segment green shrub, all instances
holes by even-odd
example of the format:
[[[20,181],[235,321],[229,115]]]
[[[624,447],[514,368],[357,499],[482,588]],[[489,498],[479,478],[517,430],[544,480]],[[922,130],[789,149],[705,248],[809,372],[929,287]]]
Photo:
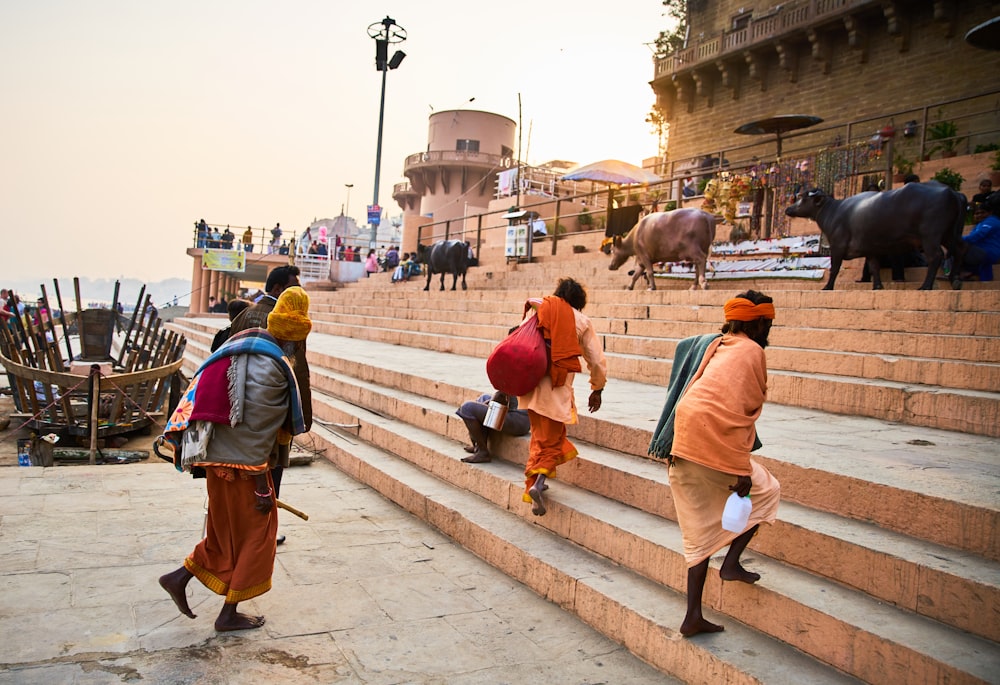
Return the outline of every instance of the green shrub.
[[[943,184],[948,186],[957,192],[961,192],[961,187],[965,177],[948,167],[944,167],[933,176],[933,179]]]

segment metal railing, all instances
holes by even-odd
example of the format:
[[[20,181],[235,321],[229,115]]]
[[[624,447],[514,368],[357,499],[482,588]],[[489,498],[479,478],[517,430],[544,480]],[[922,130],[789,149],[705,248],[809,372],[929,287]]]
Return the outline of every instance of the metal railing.
[[[817,150],[853,144],[865,140],[875,140],[886,125],[891,124],[896,131],[895,153],[917,162],[924,160],[938,146],[952,147],[959,155],[974,152],[977,146],[1000,144],[1000,88],[973,96],[930,103],[918,108],[884,111],[874,115],[830,126],[818,126],[782,135],[783,153],[786,158],[813,152]],[[775,137],[771,135],[753,136],[748,144],[721,147],[695,156],[669,160],[665,166],[665,174],[671,176],[697,176],[714,173],[725,169],[750,166],[775,157]],[[958,134],[948,138],[934,138],[936,125],[951,121],[957,126]],[[713,160],[711,164],[700,165],[707,160]]]
[[[775,161],[775,136],[762,136],[745,145],[723,147],[695,157],[669,161],[663,164],[663,182],[642,186],[607,187],[587,192],[576,192],[583,183],[552,182],[552,170],[525,166],[520,169],[525,190],[540,187],[544,192],[522,192],[520,210],[535,211],[546,224],[548,236],[542,239],[555,255],[560,242],[571,236],[605,231],[615,204],[640,204],[645,210],[662,210],[682,203],[681,192],[684,180],[690,177],[709,177],[721,173],[753,173],[778,168],[782,177],[799,162],[814,162],[822,155],[855,151],[867,143],[871,148],[871,160],[866,165],[851,161],[848,173],[856,182],[866,176],[883,174],[891,176],[892,154],[922,160],[935,145],[950,143],[961,153],[973,152],[977,146],[1000,143],[1000,89],[971,97],[935,102],[916,109],[890,111],[832,126],[814,128],[784,135],[784,158]],[[425,224],[418,230],[418,241],[424,244],[440,239],[469,240],[477,256],[486,236],[501,243],[510,223],[502,217],[510,211],[505,209]],[[937,140],[927,132],[943,121],[956,122],[958,135]],[[890,122],[896,135],[891,146],[879,134]],[[819,172],[799,174],[799,179],[819,180]],[[715,161],[705,167],[697,164],[706,158]],[[562,231],[560,226],[579,228],[576,232]]]
[[[300,271],[299,277],[301,282],[328,280],[330,275],[330,265],[331,259],[329,255],[297,254],[295,257],[295,265],[299,267]]]

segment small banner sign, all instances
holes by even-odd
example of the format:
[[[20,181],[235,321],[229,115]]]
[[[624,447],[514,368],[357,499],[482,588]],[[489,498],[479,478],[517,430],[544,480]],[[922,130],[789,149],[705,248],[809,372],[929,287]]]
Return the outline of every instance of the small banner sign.
[[[203,268],[207,270],[245,272],[245,253],[241,250],[227,250],[205,249],[202,258]]]

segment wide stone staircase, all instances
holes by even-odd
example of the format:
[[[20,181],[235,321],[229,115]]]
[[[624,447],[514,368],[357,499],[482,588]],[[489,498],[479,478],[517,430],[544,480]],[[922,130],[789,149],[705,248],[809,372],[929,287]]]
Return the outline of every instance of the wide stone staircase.
[[[691,683],[1000,683],[1000,333],[1000,298],[994,289],[922,292],[910,290],[820,292],[748,281],[701,293],[672,289],[626,292],[619,289],[625,274],[609,274],[603,260],[579,254],[579,262],[551,261],[471,270],[468,291],[423,292],[423,280],[392,285],[385,274],[334,292],[313,293],[309,347],[316,437],[331,462],[663,671]],[[764,577],[754,586],[725,582],[710,572],[704,597],[709,619],[725,624],[725,633],[683,639],[676,630],[684,613],[686,571],[665,465],[645,454],[664,400],[674,346],[682,337],[718,330],[724,299],[749,286],[773,293],[778,314],[768,350],[770,399],[757,426],[765,446],[755,456],[783,483],[778,521],[758,534],[743,559]],[[582,454],[558,471],[546,517],[533,517],[521,499],[528,438],[493,440],[493,463],[471,466],[460,461],[468,435],[454,408],[488,389],[484,359],[520,316],[525,298],[550,293],[559,275],[573,275],[589,285],[588,313],[606,349],[610,377],[601,411],[583,415],[569,433]],[[177,318],[170,326],[186,334],[188,371],[196,369],[223,317]],[[577,376],[576,397],[587,397],[586,372]]]

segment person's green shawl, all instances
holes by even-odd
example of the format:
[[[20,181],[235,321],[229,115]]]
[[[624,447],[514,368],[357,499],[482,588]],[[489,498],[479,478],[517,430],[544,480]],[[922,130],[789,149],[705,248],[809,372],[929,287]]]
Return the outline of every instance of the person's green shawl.
[[[706,352],[712,342],[722,335],[717,333],[690,337],[678,342],[674,356],[666,400],[647,453],[660,459],[669,459],[673,441],[675,412],[678,402],[697,371]]]
[[[658,458],[670,459],[674,433],[674,423],[676,407],[678,402],[700,366],[705,354],[713,342],[719,338],[722,334],[708,334],[686,338],[680,341],[675,351],[666,400],[647,453]],[[756,434],[752,450],[758,450],[762,445]]]

